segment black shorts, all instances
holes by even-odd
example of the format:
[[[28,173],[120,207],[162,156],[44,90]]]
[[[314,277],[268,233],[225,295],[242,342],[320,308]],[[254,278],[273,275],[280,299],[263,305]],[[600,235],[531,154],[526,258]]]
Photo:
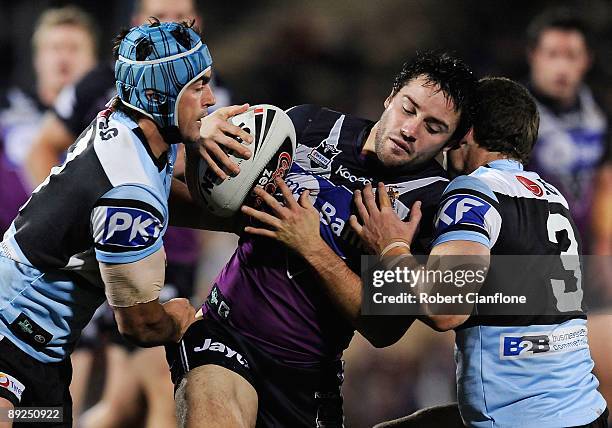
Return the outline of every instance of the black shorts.
[[[608,428],[609,409],[608,411],[607,407],[604,412],[594,421],[589,424],[584,425],[579,427],[573,427],[576,428]]]
[[[72,374],[72,367],[69,358],[61,362],[55,363],[44,363],[37,360],[22,351],[6,338],[2,338],[0,344],[0,397],[7,399],[16,407],[24,408],[39,407],[63,407],[63,413],[61,421],[50,420],[46,422],[32,423],[14,423],[13,427],[72,427],[72,402],[69,390]]]
[[[240,375],[252,385],[258,394],[258,404],[257,427],[343,427],[343,419],[341,387],[343,379],[343,362],[338,360],[312,367],[296,367],[281,363],[260,350],[245,338],[222,322],[207,317],[190,326],[180,343],[166,348],[175,388],[188,371],[204,365],[220,365]]]

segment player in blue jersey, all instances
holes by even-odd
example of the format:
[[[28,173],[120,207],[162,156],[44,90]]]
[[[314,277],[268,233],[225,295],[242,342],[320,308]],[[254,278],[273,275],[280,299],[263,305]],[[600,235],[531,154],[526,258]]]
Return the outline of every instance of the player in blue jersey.
[[[0,407],[27,406],[58,406],[64,409],[64,420],[56,425],[71,426],[71,414],[69,387],[71,372],[69,356],[82,329],[106,297],[113,308],[121,334],[143,347],[177,341],[194,318],[195,310],[186,299],[173,299],[161,306],[158,298],[164,279],[165,262],[163,237],[169,222],[169,197],[180,198],[188,193],[184,184],[174,182],[172,176],[178,142],[199,144],[202,119],[216,99],[209,86],[212,62],[208,48],[189,24],[163,23],[153,19],[150,24],[132,28],[119,36],[114,51],[117,59],[115,69],[118,96],[108,110],[103,111],[75,142],[62,166],[53,169],[50,175],[35,191],[16,217],[0,245]],[[249,141],[248,133],[227,124],[225,131]]]
[[[606,427],[606,402],[598,391],[586,337],[586,322],[580,285],[580,267],[566,265],[570,259],[560,259],[565,271],[570,270],[572,275],[558,277],[538,264],[537,255],[561,256],[578,255],[580,251],[579,237],[563,196],[535,173],[523,170],[536,138],[539,119],[534,101],[523,87],[507,79],[482,79],[477,90],[478,106],[473,127],[459,146],[449,151],[450,164],[457,170],[467,175],[457,177],[445,188],[435,220],[431,256],[474,256],[480,259],[476,267],[488,269],[486,279],[475,288],[483,296],[493,296],[499,292],[514,295],[526,295],[540,306],[529,315],[499,314],[503,307],[478,303],[467,308],[463,315],[444,315],[428,312],[426,322],[438,330],[455,329],[458,395],[459,407],[446,406],[390,423],[386,426],[463,426],[462,422],[471,427],[560,427],[577,426]],[[264,197],[275,209],[277,219],[258,214],[259,219],[272,226],[272,231],[260,231],[283,242],[302,253],[319,274],[336,302],[355,323],[361,308],[361,281],[347,271],[342,263],[318,235],[315,225],[316,213],[308,203],[295,204],[291,200],[286,208],[279,208],[270,198]],[[421,217],[419,207],[415,205],[409,222],[402,222],[392,210],[392,204],[383,186],[378,184],[378,205],[370,187],[356,193],[355,200],[362,224],[353,216],[351,225],[368,246],[378,254],[392,256],[395,262],[412,264],[410,245]],[[520,269],[512,268],[512,278],[500,275],[500,266],[489,261],[489,255],[518,254],[531,256]],[[466,269],[454,259],[449,257],[436,260],[442,270]],[[417,283],[415,296],[425,285]]]
[[[243,235],[235,253],[217,278],[203,310],[203,320],[192,324],[181,341],[172,365],[173,378],[178,388],[176,395],[179,420],[187,426],[199,426],[204,419],[212,426],[246,426],[337,427],[343,424],[341,385],[343,376],[341,357],[356,328],[348,323],[337,312],[303,259],[270,239]],[[295,196],[309,194],[317,212],[317,227],[335,253],[357,272],[363,250],[347,223],[352,210],[352,192],[368,183],[387,182],[395,198],[395,210],[404,218],[414,200],[423,200],[423,209],[433,218],[435,206],[447,182],[443,168],[432,158],[450,141],[457,140],[469,129],[470,116],[467,104],[477,80],[462,61],[445,54],[423,53],[407,64],[397,76],[380,120],[375,122],[313,105],[298,106],[287,111],[296,129],[297,149],[287,180]],[[386,337],[374,341],[378,347],[395,340],[393,330],[385,328]],[[431,227],[423,227],[418,241],[425,244],[431,237]],[[367,338],[374,336],[357,326]]]

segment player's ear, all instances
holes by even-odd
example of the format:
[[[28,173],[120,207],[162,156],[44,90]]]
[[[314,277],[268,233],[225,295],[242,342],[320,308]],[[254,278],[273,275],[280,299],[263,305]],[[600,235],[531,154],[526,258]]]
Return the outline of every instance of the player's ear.
[[[470,128],[466,134],[462,137],[458,139],[454,140],[450,142],[442,149],[444,152],[448,152],[449,150],[453,150],[458,149],[463,145],[467,144],[469,140],[473,140],[473,127],[470,127]]]
[[[384,106],[386,110],[390,104],[391,103],[393,98],[395,94],[394,95],[393,89],[391,92],[384,102]]]
[[[460,144],[465,144],[469,142],[475,142],[474,133],[474,129],[475,128],[471,127],[470,128],[466,134],[461,140]]]

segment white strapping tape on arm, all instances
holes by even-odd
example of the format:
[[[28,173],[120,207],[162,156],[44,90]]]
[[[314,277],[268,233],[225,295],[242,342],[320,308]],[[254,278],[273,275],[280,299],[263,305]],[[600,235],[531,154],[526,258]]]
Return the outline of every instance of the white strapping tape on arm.
[[[116,307],[131,307],[137,304],[150,302],[158,298],[165,279],[165,252],[163,247],[154,253],[138,261],[132,263],[116,264],[99,263],[102,278],[105,285],[105,293],[110,305]]]

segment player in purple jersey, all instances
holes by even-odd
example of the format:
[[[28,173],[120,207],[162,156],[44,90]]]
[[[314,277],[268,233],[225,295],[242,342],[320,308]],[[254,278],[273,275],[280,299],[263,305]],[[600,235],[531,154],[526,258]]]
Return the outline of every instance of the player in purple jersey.
[[[175,351],[172,367],[179,419],[185,426],[196,426],[204,419],[212,426],[258,426],[327,427],[343,425],[341,386],[343,375],[341,357],[355,330],[334,307],[320,286],[318,278],[303,259],[269,238],[244,235],[235,253],[217,279],[203,309],[203,320],[192,325]],[[425,53],[406,64],[396,79],[380,120],[375,122],[311,105],[298,106],[287,111],[295,126],[298,144],[293,167],[286,179],[294,196],[309,197],[319,213],[321,234],[337,255],[356,273],[362,251],[346,223],[352,211],[352,192],[368,183],[386,182],[397,213],[405,219],[414,201],[422,199],[424,212],[433,217],[433,208],[447,183],[444,170],[433,158],[450,142],[464,135],[470,122],[468,101],[476,80],[464,62],[444,54]],[[398,338],[413,319],[405,319],[403,325],[378,341],[367,329],[356,328],[377,346],[385,346]],[[431,234],[431,228],[423,227],[419,240],[426,242]]]

